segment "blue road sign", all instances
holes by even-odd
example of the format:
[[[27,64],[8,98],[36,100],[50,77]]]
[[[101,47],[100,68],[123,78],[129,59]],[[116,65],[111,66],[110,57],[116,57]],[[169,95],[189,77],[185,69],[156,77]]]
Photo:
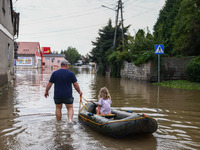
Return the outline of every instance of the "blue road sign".
[[[155,45],[155,54],[164,54],[164,45]]]

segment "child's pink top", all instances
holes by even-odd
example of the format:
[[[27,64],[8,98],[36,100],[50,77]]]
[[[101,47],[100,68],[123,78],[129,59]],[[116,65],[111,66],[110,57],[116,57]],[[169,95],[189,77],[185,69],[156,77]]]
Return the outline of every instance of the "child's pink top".
[[[109,98],[104,100],[103,98],[100,98],[98,104],[102,106],[101,107],[100,111],[102,114],[106,114],[111,113],[111,104],[112,102]]]

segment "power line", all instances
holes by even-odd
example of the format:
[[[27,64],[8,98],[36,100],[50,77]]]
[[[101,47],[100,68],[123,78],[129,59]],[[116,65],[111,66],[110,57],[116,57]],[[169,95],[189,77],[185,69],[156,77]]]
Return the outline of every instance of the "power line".
[[[153,10],[149,10],[142,12],[132,16],[133,17],[128,17],[131,18],[136,17],[147,13],[152,11]]]
[[[99,0],[97,0],[107,4],[108,5],[116,5],[114,4],[108,3],[107,1]]]
[[[130,0],[125,0],[127,1],[123,2],[124,4],[128,2]]]
[[[115,11],[116,11],[115,26],[114,38],[113,43],[113,49],[115,49],[116,40],[117,30],[119,17],[119,13],[121,13],[121,19],[122,33],[122,42],[124,46],[124,32],[123,34],[124,29],[123,20],[124,22],[123,17],[123,12],[122,8],[123,10],[123,5],[122,0],[118,0],[117,4],[117,8],[116,9],[108,7],[104,5],[101,6]]]
[[[41,34],[43,33],[39,34],[41,33],[27,35],[23,35],[23,36],[27,36],[29,37],[25,39],[35,39],[35,36],[38,40],[38,34],[40,39],[42,37],[43,38],[48,37],[48,38],[57,36],[58,34],[59,37],[66,36],[70,36],[65,33],[68,32],[73,32],[73,34],[80,33],[90,30],[91,30],[91,27],[86,27],[88,28],[80,28],[80,30],[76,29],[68,30],[64,30],[61,32],[51,32],[48,34],[49,33],[45,34]],[[106,25],[104,24],[99,24],[102,25]],[[87,36],[87,34],[84,35]],[[92,26],[95,27],[96,27],[96,26]],[[100,25],[96,25],[98,26]],[[75,30],[77,31],[74,31]]]
[[[102,7],[99,7],[95,8],[91,10],[85,11],[87,13],[77,14],[73,14],[70,16],[65,16],[58,18],[58,16],[50,17],[46,19],[38,19],[38,22],[37,20],[35,21],[30,22],[22,24],[20,25],[24,25],[36,23],[43,23],[51,21],[57,21],[66,19],[78,17],[88,15],[94,14],[94,12],[99,12],[97,11],[91,11],[94,10],[98,10]]]
[[[76,30],[89,28],[98,26],[103,25],[105,24],[96,24],[98,25],[93,25],[89,26],[79,27],[71,29],[65,30],[59,30],[51,31],[47,31],[35,33],[19,34],[24,36],[28,35],[32,35],[43,34],[44,33],[49,34],[57,32],[61,32],[72,31]]]
[[[131,5],[133,3],[139,1],[137,0],[133,0],[132,2],[128,3],[126,3],[126,5],[127,7]]]

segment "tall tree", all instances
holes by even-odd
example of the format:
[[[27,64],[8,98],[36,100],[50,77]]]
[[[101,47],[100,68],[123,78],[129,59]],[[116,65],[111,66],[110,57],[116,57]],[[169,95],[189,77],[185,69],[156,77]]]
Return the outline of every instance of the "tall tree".
[[[153,35],[152,35],[148,29],[147,33],[144,33],[146,32],[142,29],[139,29],[133,38],[128,44],[129,44],[131,53],[133,54],[137,54],[141,53],[145,51],[152,51],[154,47],[154,43],[155,44]]]
[[[178,55],[195,56],[200,55],[200,4],[199,0],[182,0],[178,13],[175,19],[175,23],[172,29],[172,39],[174,42],[174,53]]]
[[[101,29],[99,29],[99,35],[96,39],[96,41],[92,41],[92,44],[94,47],[90,53],[90,55],[92,59],[92,61],[95,61],[98,65],[98,71],[99,73],[104,75],[106,70],[108,69],[107,66],[109,66],[108,57],[113,51],[112,46],[113,48],[113,41],[115,28],[113,27],[112,26],[112,22],[109,18],[108,24],[104,27]],[[120,41],[121,35],[121,31],[119,27],[117,29],[117,36],[116,45],[118,45],[119,44],[121,40]]]
[[[111,75],[117,77],[121,76],[120,75],[120,70],[122,65],[121,58],[120,61],[118,59],[116,54],[121,54],[115,52],[122,52],[124,49],[123,42],[127,40],[127,36],[126,34],[130,26],[124,27],[123,34],[124,32],[124,41],[122,41],[122,30],[120,27],[120,23],[117,27],[117,32],[115,46],[113,45],[115,28],[113,27],[112,26],[112,22],[109,18],[108,24],[106,26],[99,30],[99,35],[96,39],[96,41],[92,41],[92,43],[94,47],[90,53],[90,58],[98,64],[98,73],[102,74],[104,75],[106,71],[110,70],[111,67]]]
[[[153,50],[154,50],[155,41],[153,36],[147,28],[147,34],[143,29],[139,29],[135,35],[136,36],[129,36],[129,39],[127,44],[126,42],[126,46],[129,51],[129,58],[127,59],[131,59],[132,60],[130,61],[135,63],[135,65],[139,65],[148,61],[151,59],[155,59],[154,58],[155,55]]]
[[[182,0],[167,0],[164,7],[160,11],[160,13],[157,21],[155,25],[154,26],[154,36],[157,44],[164,44],[165,46],[165,52],[170,55],[173,55],[172,51],[173,49],[173,41],[171,41],[172,27],[173,27],[175,22],[174,21],[177,15],[180,5],[180,4]]]

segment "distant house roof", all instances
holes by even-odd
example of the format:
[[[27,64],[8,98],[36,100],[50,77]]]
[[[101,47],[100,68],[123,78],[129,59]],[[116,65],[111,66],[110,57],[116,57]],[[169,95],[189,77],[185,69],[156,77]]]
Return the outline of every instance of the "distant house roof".
[[[43,57],[65,57],[65,54],[43,54]]]
[[[39,49],[40,51],[40,43],[38,42],[17,42],[18,44],[18,52],[16,53],[21,54],[36,54],[37,50]]]

